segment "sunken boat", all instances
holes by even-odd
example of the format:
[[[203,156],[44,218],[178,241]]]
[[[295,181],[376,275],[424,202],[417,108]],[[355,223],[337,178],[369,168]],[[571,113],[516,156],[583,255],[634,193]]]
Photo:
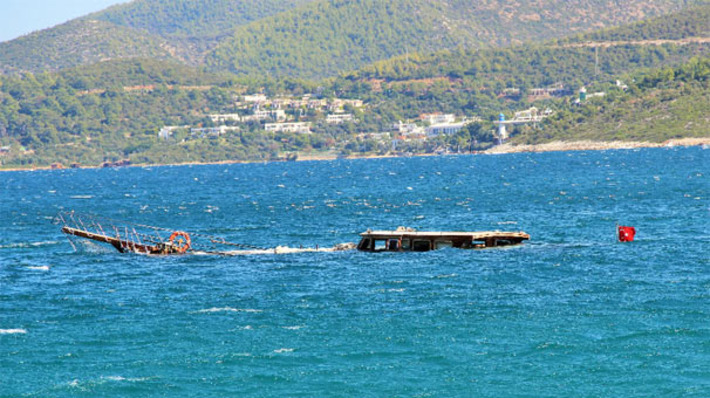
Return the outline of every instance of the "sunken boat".
[[[447,248],[478,249],[517,245],[530,239],[530,235],[524,232],[485,231],[471,232],[452,231],[446,232],[418,231],[410,228],[400,227],[392,231],[382,230],[378,231],[368,230],[361,234],[361,239],[356,248],[361,251],[372,252],[383,252],[387,251],[396,252],[423,252],[438,249]]]
[[[158,227],[107,218],[90,214],[86,214],[71,211],[59,213],[55,218],[55,223],[62,225],[61,231],[68,236],[75,250],[74,237],[111,246],[121,253],[130,253],[152,255],[214,254],[219,254],[223,255],[234,254],[234,250],[227,250],[226,247],[242,250],[254,250],[265,251],[270,249],[247,244],[231,242],[222,237]]]

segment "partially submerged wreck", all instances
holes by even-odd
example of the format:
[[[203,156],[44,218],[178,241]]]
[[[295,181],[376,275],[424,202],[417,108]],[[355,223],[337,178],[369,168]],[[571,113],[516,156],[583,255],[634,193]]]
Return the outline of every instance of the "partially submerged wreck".
[[[72,211],[59,213],[55,219],[55,222],[62,225],[61,231],[71,238],[76,237],[96,242],[109,244],[122,253],[131,253],[153,255],[213,254],[233,254],[234,250],[227,250],[226,247],[244,250],[256,250],[265,251],[270,249],[256,246],[231,242],[221,237],[198,233],[181,231],[111,219],[88,214],[77,213]]]
[[[461,232],[457,231],[443,232],[417,231],[411,228],[400,227],[395,231],[375,231],[369,230],[361,234],[361,239],[357,247],[358,250],[370,252],[381,252],[385,251],[400,252],[408,251],[421,252],[450,247],[466,249],[477,249],[506,246],[520,244],[524,241],[530,239],[530,235],[523,232],[486,231],[474,232]]]
[[[401,227],[393,231],[368,231],[361,234],[361,239],[357,247],[352,243],[335,245],[331,248],[291,248],[283,247],[267,248],[227,241],[224,237],[164,228],[116,220],[98,216],[78,213],[72,211],[59,213],[55,219],[56,223],[61,224],[61,231],[68,236],[71,243],[76,248],[73,238],[80,238],[90,241],[107,244],[122,253],[132,253],[150,255],[170,255],[201,254],[224,255],[309,252],[316,251],[327,252],[349,250],[356,248],[361,251],[372,252],[388,251],[399,252],[409,251],[420,252],[450,247],[473,249],[506,246],[519,244],[531,237],[527,233],[521,232],[486,231],[482,232],[427,232]]]

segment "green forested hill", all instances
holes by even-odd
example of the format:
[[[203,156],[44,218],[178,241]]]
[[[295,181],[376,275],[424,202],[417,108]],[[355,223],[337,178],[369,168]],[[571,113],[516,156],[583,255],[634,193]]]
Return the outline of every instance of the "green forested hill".
[[[89,64],[108,59],[143,57],[178,60],[189,65],[207,65],[214,70],[224,70],[243,75],[295,76],[301,78],[319,78],[357,69],[372,62],[410,53],[428,53],[445,49],[494,47],[553,38],[625,23],[669,12],[685,5],[689,0],[545,0],[475,0],[264,0],[258,1],[236,0],[137,0],[49,29],[5,43],[0,43],[0,71],[25,71],[39,72]]]
[[[57,74],[72,88],[78,90],[103,90],[145,85],[170,85],[193,86],[207,86],[225,84],[233,77],[229,74],[207,72],[201,69],[191,67],[172,61],[163,61],[146,58],[134,58],[130,59],[119,59],[92,65],[83,66],[62,71]]]
[[[415,52],[380,62],[337,78],[306,80],[261,75],[240,77],[224,72],[219,73],[152,58],[115,59],[56,72],[0,76],[0,167],[47,165],[54,162],[94,165],[129,157],[135,163],[275,159],[287,151],[324,150],[348,152],[387,151],[392,145],[360,139],[356,135],[389,130],[394,122],[417,119],[421,113],[442,112],[481,117],[484,122],[458,136],[429,141],[408,148],[414,151],[433,151],[443,145],[466,146],[471,134],[478,134],[479,143],[491,142],[492,121],[500,111],[507,114],[534,106],[551,109],[557,113],[538,128],[512,128],[516,142],[542,142],[552,140],[598,139],[643,140],[660,141],[678,136],[707,136],[709,42],[637,43],[608,44],[597,51],[595,42],[554,40],[499,49],[444,50],[426,56]],[[241,124],[238,131],[215,137],[190,136],[189,127],[208,127],[214,125],[208,114],[238,112],[234,101],[240,94],[259,92],[297,97],[309,92],[316,98],[338,97],[363,99],[367,105],[361,110],[347,110],[354,113],[355,122],[334,126],[323,123],[325,114],[302,109],[305,120],[313,122],[313,134],[267,133],[259,122]],[[570,91],[558,97],[536,98],[529,96],[532,89],[560,82]],[[572,104],[575,91],[584,83],[590,92],[603,91],[608,95],[577,106]],[[631,25],[624,40],[637,41],[640,36],[657,34],[642,24]],[[668,15],[675,23],[693,27],[693,19],[705,9],[690,13]],[[159,139],[157,133],[164,126],[183,126],[171,140]],[[694,27],[677,34],[678,39],[698,36]],[[619,78],[630,86],[626,92],[614,84]],[[661,20],[651,26],[664,26]]]
[[[216,82],[219,78],[182,66],[151,60],[135,60],[129,61],[111,61],[97,65],[55,74],[25,75],[21,77],[0,78],[0,143],[14,147],[8,158],[3,161],[21,165],[46,164],[56,161],[94,164],[126,157],[140,158],[139,154],[145,152],[157,144],[157,132],[163,125],[178,124],[198,125],[204,121],[206,113],[223,109],[232,102],[231,94],[216,86],[194,86],[198,82],[203,84]],[[221,152],[210,153],[198,150],[184,159],[219,157]],[[209,141],[191,143],[192,147],[209,146]],[[238,152],[236,147],[231,147],[236,158],[247,156]],[[263,154],[252,147],[252,157],[257,158]],[[134,89],[123,84],[145,86]],[[270,153],[264,150],[263,157]]]
[[[194,65],[200,63],[204,52],[215,44],[219,37],[232,32],[236,27],[289,9],[312,0],[261,0],[257,2],[242,0],[210,0],[197,2],[193,0],[139,0],[111,7],[106,10],[0,44],[0,74],[9,72],[28,71],[34,72],[53,71],[114,59],[127,59],[137,57],[159,59],[171,59]]]
[[[28,71],[52,71],[114,59],[140,57],[148,57],[156,59],[169,59],[178,51],[162,39],[136,30],[115,25],[105,21],[89,20],[74,20],[47,30],[38,31],[11,41],[0,43],[0,72],[4,69],[10,69]]]
[[[142,30],[165,37],[214,38],[231,31],[237,27],[296,7],[314,0],[261,0],[257,1],[243,0],[137,0],[129,3],[111,7],[103,11],[88,16],[89,19],[105,20],[114,24]]]
[[[681,39],[688,37],[710,37],[710,2],[706,1],[667,15],[652,18],[622,26],[604,29],[597,31],[580,34],[560,40],[560,42],[610,41],[669,40]]]
[[[539,87],[559,82],[576,86],[594,81],[607,80],[634,70],[680,64],[695,56],[710,54],[710,34],[706,34],[710,3],[702,5],[654,19],[646,23],[635,23],[610,30],[589,33],[568,39],[554,40],[539,44],[529,43],[519,46],[477,50],[445,50],[430,54],[411,54],[373,63],[359,70],[342,75],[346,81],[361,81],[407,82],[425,79],[446,78],[463,86],[476,87],[522,88]],[[678,41],[658,43],[652,39],[671,39],[669,26],[674,26],[672,37]],[[618,45],[612,41],[616,36],[621,40]],[[689,38],[706,40],[686,42]]]
[[[529,129],[513,140],[518,143],[541,143],[555,140],[564,141],[590,140],[595,141],[636,141],[663,142],[671,138],[692,137],[710,137],[710,57],[692,59],[686,63],[677,67],[659,68],[628,76],[636,82],[625,92],[608,85],[600,85],[596,88],[607,92],[606,96],[590,100],[579,106],[567,106],[536,129]]]
[[[432,0],[394,0],[387,2],[375,0],[319,0],[296,9],[254,22],[237,29],[233,36],[222,41],[205,61],[213,68],[226,69],[238,74],[253,74],[264,73],[279,76],[319,77],[356,69],[376,61],[411,52],[427,53],[449,48],[474,48],[504,46],[523,42],[547,39],[596,28],[616,25],[669,11],[679,3],[668,0],[647,1],[631,0],[622,3],[605,0],[583,0],[572,2],[561,0],[546,1],[544,7],[537,2],[521,0],[503,2],[495,0],[476,1],[458,0],[443,2]]]

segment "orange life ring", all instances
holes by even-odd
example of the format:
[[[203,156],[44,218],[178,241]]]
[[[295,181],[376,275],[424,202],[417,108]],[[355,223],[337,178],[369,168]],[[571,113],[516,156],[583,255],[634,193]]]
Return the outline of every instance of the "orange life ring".
[[[174,231],[170,236],[168,241],[171,246],[173,246],[178,253],[185,253],[191,246],[191,240],[190,236],[187,232],[179,231]],[[176,238],[180,237],[185,239],[178,239],[177,245],[173,244]]]

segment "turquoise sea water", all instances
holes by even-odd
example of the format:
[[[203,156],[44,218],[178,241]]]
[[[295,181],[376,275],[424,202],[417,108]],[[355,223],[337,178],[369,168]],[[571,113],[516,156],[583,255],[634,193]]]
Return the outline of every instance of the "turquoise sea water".
[[[698,147],[612,151],[256,164],[20,172],[0,172],[0,397],[110,396],[495,397],[710,397],[710,151]],[[50,219],[59,211],[72,209],[137,222],[226,236],[234,241],[262,246],[326,246],[359,240],[357,234],[369,228],[390,229],[400,225],[433,230],[525,230],[533,239],[521,247],[472,251],[450,249],[424,253],[362,253],[358,252],[275,254],[230,257],[208,256],[156,257],[123,254],[95,245],[71,246]],[[637,227],[636,241],[624,244],[615,242],[615,222]]]

